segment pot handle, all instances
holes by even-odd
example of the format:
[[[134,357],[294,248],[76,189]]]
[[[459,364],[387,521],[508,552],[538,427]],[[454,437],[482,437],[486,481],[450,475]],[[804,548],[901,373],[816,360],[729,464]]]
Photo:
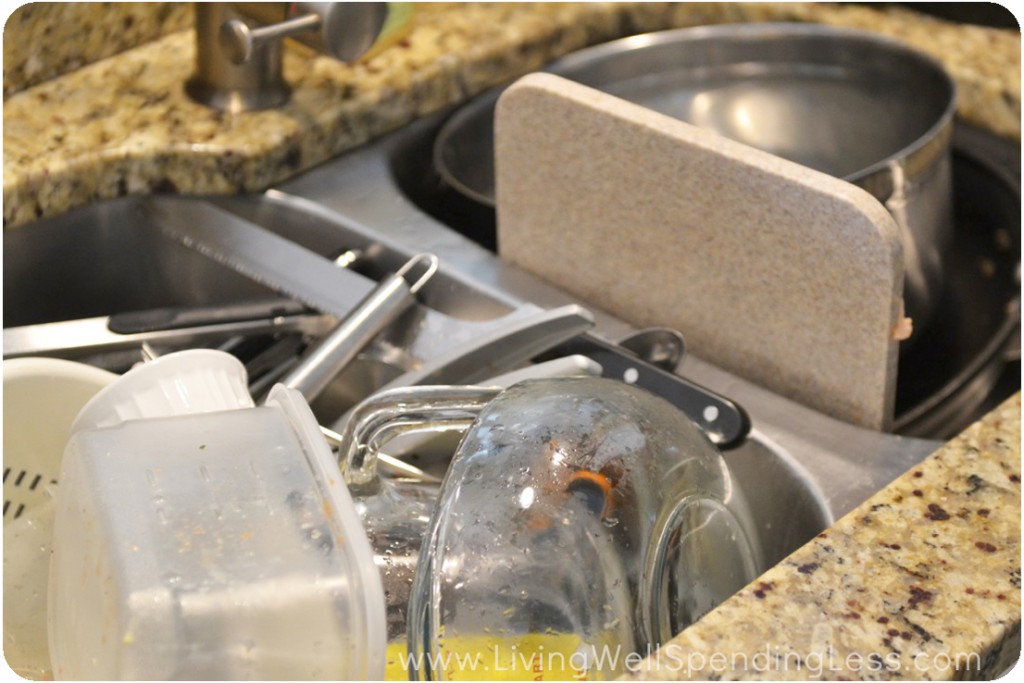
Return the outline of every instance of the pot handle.
[[[462,386],[434,386],[402,387],[381,392],[368,398],[354,408],[342,434],[339,462],[346,484],[356,489],[376,483],[378,454],[386,443],[402,434],[422,432],[438,433],[448,431],[464,431],[472,425],[481,410],[503,390],[497,387]]]

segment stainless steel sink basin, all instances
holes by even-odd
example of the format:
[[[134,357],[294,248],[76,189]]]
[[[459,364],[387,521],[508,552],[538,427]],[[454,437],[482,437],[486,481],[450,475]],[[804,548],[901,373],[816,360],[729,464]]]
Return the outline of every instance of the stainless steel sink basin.
[[[477,334],[534,306],[493,285],[523,276],[504,272],[491,255],[440,226],[422,224],[422,214],[412,213],[393,221],[382,216],[367,224],[361,215],[347,215],[313,198],[301,198],[287,189],[259,196],[220,198],[127,198],[90,206],[4,235],[4,327],[8,328],[156,308],[221,305],[273,296],[275,292],[168,236],[151,219],[153,202],[173,212],[191,202],[209,202],[327,257],[355,247],[368,255],[357,270],[371,280],[397,268],[413,252],[424,249],[438,251],[446,267],[424,292],[419,310],[398,327],[407,330],[384,335],[351,364],[312,405],[323,424],[330,424],[354,404],[444,346],[446,338]],[[726,456],[740,486],[746,490],[758,522],[767,559],[773,564],[827,526],[835,517],[825,494],[797,459],[759,430]],[[439,469],[455,444],[441,442],[414,457]],[[391,202],[345,202],[347,208],[379,209],[383,206],[405,205],[400,197]],[[605,317],[601,328],[611,331],[627,329]],[[474,273],[490,272],[490,283],[473,277]],[[140,357],[134,351],[122,362],[125,367]]]
[[[333,257],[347,250],[360,250],[366,255],[354,268],[372,280],[398,269],[415,251],[398,247],[364,227],[344,222],[301,199],[274,192],[261,195],[201,199],[176,197],[126,198],[93,205],[4,234],[4,327],[56,321],[173,306],[206,306],[271,296],[274,292],[167,236],[158,224],[151,223],[145,209],[150,203],[166,206],[171,213],[182,203],[207,202],[268,229],[323,256]],[[420,293],[421,302],[433,309],[460,320],[479,321],[497,318],[510,312],[512,307],[465,284],[453,271],[445,270]]]
[[[457,344],[539,310],[574,302],[570,296],[502,263],[490,250],[450,229],[418,205],[407,181],[421,171],[431,152],[423,134],[439,121],[436,117],[345,155],[260,196],[213,198],[164,197],[123,199],[90,206],[4,234],[4,327],[22,326],[161,307],[224,304],[270,296],[270,290],[166,236],[145,208],[155,202],[171,211],[190,202],[207,202],[327,257],[349,249],[361,249],[367,256],[356,269],[368,282],[394,270],[415,253],[429,251],[439,255],[443,268],[422,293],[420,304],[370,346],[312,406],[320,421],[328,424],[370,392]],[[749,414],[754,428],[744,444],[724,454],[753,508],[768,563],[776,563],[939,446],[940,442],[871,432],[847,425],[791,402],[689,355],[676,372],[741,404]],[[593,309],[599,334],[612,341],[632,331],[626,323]],[[452,445],[417,454],[423,466],[441,466]]]

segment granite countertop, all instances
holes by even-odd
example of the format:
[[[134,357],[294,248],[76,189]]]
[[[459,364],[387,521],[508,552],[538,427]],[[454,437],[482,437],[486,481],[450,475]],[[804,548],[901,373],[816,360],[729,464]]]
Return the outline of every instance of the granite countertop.
[[[901,39],[942,59],[959,84],[959,115],[975,124],[1020,140],[1020,34],[1007,31],[953,25],[903,10],[821,4],[723,3],[474,3],[454,5],[429,3],[419,6],[406,39],[368,60],[350,66],[316,54],[289,40],[284,73],[295,89],[292,101],[277,110],[229,115],[189,101],[182,87],[192,71],[194,42],[191,31],[179,31],[7,96],[4,105],[4,229],[102,199],[149,192],[226,193],[257,191],[415,119],[532,70],[571,50],[627,34],[673,27],[750,20],[798,20],[872,29]],[[66,43],[88,42],[87,56],[67,48],[50,57],[59,65],[104,55],[85,7],[71,24],[86,27],[63,37]],[[183,15],[160,3],[165,18],[148,26],[146,35],[176,28]],[[30,37],[45,31],[28,21],[21,33]],[[33,75],[58,69],[36,64]],[[135,16],[125,8],[118,17],[122,23]],[[11,79],[22,83],[24,69],[12,72]],[[147,23],[133,18],[133,28]]]
[[[182,86],[192,70],[194,47],[191,32],[179,30],[190,14],[173,3],[128,3],[112,11],[129,35],[97,41],[103,5],[78,7],[74,24],[48,54],[21,55],[5,30],[4,170],[4,229],[9,229],[95,201],[130,194],[158,192],[219,193],[257,191],[415,119],[526,72],[578,47],[636,32],[710,23],[771,20],[813,21],[867,29],[897,37],[940,58],[958,83],[961,118],[1014,140],[1020,141],[1020,33],[954,25],[900,9],[806,3],[706,3],[430,4],[419,7],[407,38],[369,60],[348,66],[289,43],[285,56],[285,75],[294,87],[293,101],[278,110],[231,115],[213,111],[186,99]],[[647,677],[950,678],[980,674],[972,661],[949,667],[950,658],[975,653],[982,657],[981,675],[993,676],[1015,660],[1020,651],[1020,398],[1019,394],[679,636],[659,661],[648,661],[637,674]],[[52,34],[56,9],[39,7],[23,20],[22,38]],[[678,652],[704,657],[704,665],[680,668],[670,656]]]

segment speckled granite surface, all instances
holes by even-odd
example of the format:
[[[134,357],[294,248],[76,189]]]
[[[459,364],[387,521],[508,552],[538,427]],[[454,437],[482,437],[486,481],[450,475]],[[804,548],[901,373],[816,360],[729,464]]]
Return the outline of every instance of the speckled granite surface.
[[[631,33],[688,25],[762,19],[827,21],[840,25],[865,26],[894,35],[939,54],[955,75],[963,92],[961,114],[976,123],[1018,138],[1020,126],[1020,34],[954,25],[897,10],[810,4],[706,3],[471,3],[419,5],[410,37],[368,61],[350,67],[289,43],[284,70],[296,90],[292,102],[279,110],[228,116],[188,101],[182,86],[192,69],[193,41],[189,31],[175,33],[13,95],[4,102],[4,227],[8,228],[92,202],[129,193],[160,191],[219,193],[259,190],[414,119],[538,67],[556,57],[585,45]]]
[[[34,2],[20,6],[7,18],[3,33],[3,93],[4,97],[101,59],[150,41],[166,33],[187,28],[193,21],[190,3],[150,3],[128,2],[72,3]]]
[[[927,459],[684,632],[637,670],[638,678],[808,679],[938,679],[993,678],[1013,663],[1020,654],[1021,576],[1021,398],[1019,393]]]

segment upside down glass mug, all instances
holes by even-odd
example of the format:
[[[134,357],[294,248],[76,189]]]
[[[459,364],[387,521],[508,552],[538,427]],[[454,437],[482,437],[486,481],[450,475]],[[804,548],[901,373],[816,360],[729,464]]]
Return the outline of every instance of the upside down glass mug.
[[[430,680],[613,678],[625,672],[627,654],[646,654],[753,579],[761,571],[762,558],[742,493],[733,488],[725,462],[706,436],[675,407],[639,388],[602,378],[560,378],[522,382],[506,390],[476,387],[422,387],[386,392],[364,402],[355,413],[343,469],[350,484],[373,482],[375,453],[391,438],[404,432],[469,427],[451,463],[423,540],[409,604],[407,663],[411,677]]]

